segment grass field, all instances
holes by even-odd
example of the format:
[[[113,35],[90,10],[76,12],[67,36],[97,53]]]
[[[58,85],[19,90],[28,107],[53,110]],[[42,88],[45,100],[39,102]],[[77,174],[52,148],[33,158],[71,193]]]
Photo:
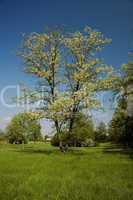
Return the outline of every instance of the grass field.
[[[71,149],[67,154],[62,154],[56,148],[52,147],[48,144],[30,144],[25,146],[24,151],[21,145],[0,145],[0,200],[133,200],[133,161],[132,152],[127,152],[119,151],[119,149],[109,148],[109,145],[101,145],[100,147],[84,148]]]

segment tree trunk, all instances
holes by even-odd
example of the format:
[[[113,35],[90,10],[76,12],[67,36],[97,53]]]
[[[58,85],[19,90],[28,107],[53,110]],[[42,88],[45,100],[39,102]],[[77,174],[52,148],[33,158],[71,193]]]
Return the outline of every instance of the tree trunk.
[[[75,119],[75,114],[77,113],[78,109],[78,103],[75,103],[73,108],[72,115],[71,119],[70,120],[69,133],[71,133],[73,128],[73,126]],[[75,92],[79,90],[80,84],[79,86],[79,82],[78,81],[75,89]]]
[[[64,153],[64,148],[63,143],[60,138],[59,135],[60,134],[59,125],[57,120],[55,120],[55,124],[57,135],[58,133],[59,141],[59,147],[60,151]]]
[[[77,145],[77,143],[75,139],[74,141],[74,147],[78,146]]]
[[[65,143],[64,145],[62,141],[60,141],[59,144],[60,151],[63,153],[66,153],[68,150],[68,144]]]

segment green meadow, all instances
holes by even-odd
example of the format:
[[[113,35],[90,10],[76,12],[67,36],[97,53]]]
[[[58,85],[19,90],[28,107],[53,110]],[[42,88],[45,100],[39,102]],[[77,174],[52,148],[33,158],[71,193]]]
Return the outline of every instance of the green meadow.
[[[119,148],[113,147],[109,144],[102,144],[98,147],[80,148],[75,148],[69,149],[69,152],[65,154],[61,153],[58,149],[47,144],[39,143],[41,144],[29,144],[24,147],[20,145],[0,145],[0,200],[133,200],[133,153],[129,150],[123,150]]]

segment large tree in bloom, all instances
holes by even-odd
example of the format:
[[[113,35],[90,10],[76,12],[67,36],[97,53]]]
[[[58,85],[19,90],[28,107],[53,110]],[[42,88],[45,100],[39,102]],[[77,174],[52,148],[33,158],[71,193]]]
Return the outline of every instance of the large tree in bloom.
[[[103,63],[101,59],[97,58],[98,52],[102,50],[105,45],[110,44],[111,40],[103,37],[102,33],[95,31],[88,27],[87,27],[84,32],[77,32],[64,39],[64,42],[68,56],[65,64],[66,74],[66,78],[68,81],[68,90],[69,96],[72,102],[69,120],[69,131],[72,131],[73,126],[74,122],[75,116],[80,111],[84,109],[91,109],[96,108],[100,106],[100,102],[95,97],[96,92],[108,90],[113,89],[113,87],[118,78],[116,75],[114,75],[112,67],[110,67]]]
[[[59,125],[58,118],[53,109],[51,113],[51,108],[53,104],[57,99],[58,90],[60,83],[60,79],[58,78],[58,74],[61,67],[60,68],[61,60],[61,51],[62,35],[58,32],[56,31],[52,31],[54,32],[44,33],[33,33],[24,39],[23,45],[20,54],[24,60],[25,64],[25,72],[29,74],[34,75],[39,81],[39,87],[34,91],[29,91],[28,89],[28,95],[26,96],[30,96],[32,104],[35,101],[41,102],[40,106],[40,110],[44,111],[40,113],[42,118],[43,115],[44,117],[54,121],[57,132],[59,131]]]
[[[79,112],[85,109],[91,109],[96,108],[100,106],[100,102],[95,97],[96,92],[113,89],[112,88],[118,77],[114,75],[112,68],[104,64],[103,64],[101,60],[97,58],[99,51],[101,51],[105,45],[111,43],[110,39],[104,38],[102,33],[93,30],[87,27],[84,32],[78,32],[65,34],[65,35],[57,31],[46,33],[34,33],[25,39],[21,54],[25,62],[25,70],[26,72],[35,76],[40,80],[41,86],[43,86],[43,91],[41,88],[43,95],[38,98],[38,94],[40,90],[39,88],[32,96],[36,96],[37,98],[33,98],[37,101],[42,100],[43,104],[41,104],[40,109],[42,112],[44,117],[54,121],[57,133],[61,132],[61,127],[68,127],[70,133],[72,131],[75,117]]]

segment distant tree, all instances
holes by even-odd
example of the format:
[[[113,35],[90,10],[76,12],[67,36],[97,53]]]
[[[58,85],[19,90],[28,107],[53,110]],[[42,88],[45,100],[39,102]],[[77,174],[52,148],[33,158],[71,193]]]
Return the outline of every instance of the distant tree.
[[[118,104],[113,116],[112,121],[111,121],[109,130],[112,141],[118,143],[125,145],[123,146],[128,146],[133,147],[133,105],[133,61],[130,61],[126,64],[122,65],[122,76],[120,82],[120,90],[119,88],[120,93],[120,97],[118,101]],[[131,54],[131,57],[133,57],[133,54]]]
[[[127,86],[128,85],[133,84],[133,62],[132,57],[133,59],[133,53],[130,53],[129,56],[131,58],[130,62],[129,60],[127,64],[123,64],[122,67],[122,69],[124,73],[122,77],[123,85],[123,86]]]
[[[122,108],[122,110],[118,107],[114,114],[111,122],[109,128],[109,132],[111,140],[112,141],[116,143],[121,144],[125,146],[128,146],[133,147],[133,130],[132,132],[133,128],[133,116],[128,116],[125,111],[124,112]]]
[[[95,141],[99,142],[103,142],[107,141],[107,131],[106,126],[104,122],[102,122],[96,127],[95,134]]]
[[[123,91],[122,98],[124,98],[126,102],[127,105],[126,110],[128,116],[132,117],[133,115],[133,60],[129,61],[127,64],[123,65],[122,64],[122,69],[124,73],[124,75],[122,79],[122,83]],[[133,56],[133,54],[130,54],[131,59]]]
[[[118,91],[117,89],[117,95],[119,92],[118,98],[119,96],[118,101],[118,106],[119,108],[117,109],[120,109],[124,111],[125,111],[128,116],[133,116],[133,60],[130,60],[127,64],[123,64],[121,67],[122,71],[121,72],[121,78],[119,80],[119,87],[117,87]],[[131,59],[133,56],[133,54],[130,54]]]
[[[33,114],[31,113],[20,113],[13,117],[13,118],[9,124],[6,129],[7,136],[9,143],[17,143],[19,144],[26,143],[29,139],[34,141],[39,139],[41,135],[40,131],[41,129],[40,125]]]
[[[88,138],[89,139],[95,140],[94,139],[94,135],[93,122],[91,118],[92,117],[87,117],[85,114],[81,113],[79,113],[79,115],[78,113],[76,117],[75,115],[75,121],[73,126],[73,130],[70,134],[72,141],[72,142],[74,146],[78,146],[87,145]]]
[[[0,136],[3,136],[4,134],[4,132],[1,128],[0,130]]]
[[[5,133],[1,128],[0,130],[0,143],[6,142],[6,137]]]
[[[33,121],[29,123],[28,131],[28,135],[27,136],[28,140],[36,142],[34,141],[41,141],[43,138],[41,132],[41,126],[37,121],[33,120]]]
[[[58,146],[60,141],[62,141],[62,143],[68,144],[70,146],[88,146],[94,143],[94,135],[93,122],[91,118],[92,117],[87,117],[85,114],[81,113],[79,113],[75,118],[73,129],[73,131],[68,134],[67,132],[61,133],[59,137],[58,134],[55,134],[52,139],[51,142],[52,145]]]

